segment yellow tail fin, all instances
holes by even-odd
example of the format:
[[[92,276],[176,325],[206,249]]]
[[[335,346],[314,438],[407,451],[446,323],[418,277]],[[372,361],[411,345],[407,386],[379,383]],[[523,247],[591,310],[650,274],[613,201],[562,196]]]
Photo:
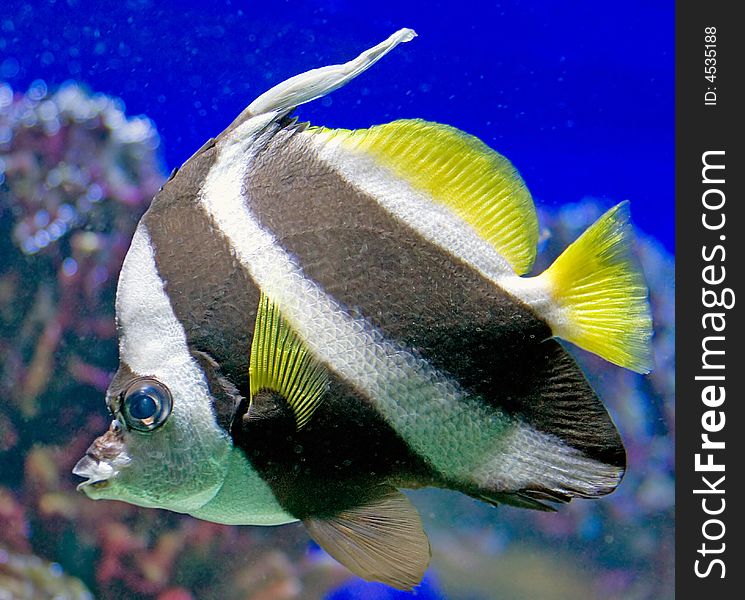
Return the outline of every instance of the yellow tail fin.
[[[551,325],[554,334],[598,355],[613,363],[641,373],[648,373],[652,367],[651,339],[652,323],[647,297],[648,293],[644,278],[631,250],[633,235],[631,227],[628,202],[622,202],[604,214],[558,257],[556,261],[539,277],[550,293],[558,309]]]

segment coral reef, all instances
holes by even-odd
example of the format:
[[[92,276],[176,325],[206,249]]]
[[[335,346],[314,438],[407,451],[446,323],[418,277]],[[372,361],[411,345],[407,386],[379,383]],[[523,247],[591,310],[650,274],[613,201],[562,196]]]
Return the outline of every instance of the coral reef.
[[[55,563],[47,563],[36,557],[17,554],[8,551],[0,544],[0,598],[9,598],[13,600],[47,600],[51,598],[58,600],[92,600],[93,596],[80,581],[63,574],[60,565]]]
[[[398,597],[404,595],[351,579],[347,572],[311,544],[300,526],[272,528],[222,526],[171,513],[112,502],[93,502],[76,492],[71,467],[108,422],[101,396],[117,363],[113,306],[116,277],[136,223],[166,175],[158,157],[158,135],[148,119],[126,117],[120,103],[70,83],[52,94],[38,81],[23,95],[0,83],[0,477],[0,597],[8,590],[17,597],[90,598],[80,579],[96,597],[112,599],[182,600],[208,598],[255,600],[264,599]],[[576,501],[552,514],[489,507],[462,496],[436,491],[414,492],[434,544],[433,567],[419,598],[671,598],[673,570],[673,341],[673,259],[651,238],[640,234],[639,253],[650,284],[655,323],[656,371],[645,378],[614,367],[579,350],[576,354],[616,420],[628,448],[629,470],[619,490],[605,501]],[[608,206],[589,198],[576,204],[543,208],[539,217],[544,228],[539,271]],[[23,596],[19,584],[42,590]]]
[[[157,156],[158,136],[152,124],[145,118],[126,118],[119,103],[103,96],[92,96],[71,83],[50,96],[40,81],[24,95],[15,94],[8,85],[0,85],[0,251],[0,313],[4,325],[0,345],[3,360],[0,375],[0,392],[23,417],[32,418],[38,415],[42,399],[68,396],[64,386],[82,384],[103,390],[109,379],[97,359],[111,355],[111,343],[114,333],[111,301],[113,285],[137,220],[164,178]],[[12,447],[15,431],[9,421],[2,421],[0,447]]]

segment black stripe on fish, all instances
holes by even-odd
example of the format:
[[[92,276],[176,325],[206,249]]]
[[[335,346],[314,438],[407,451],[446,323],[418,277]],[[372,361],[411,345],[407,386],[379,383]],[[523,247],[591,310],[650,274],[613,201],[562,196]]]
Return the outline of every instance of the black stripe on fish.
[[[431,485],[445,485],[424,461],[410,450],[408,446],[378,415],[365,398],[342,381],[334,377],[322,402],[305,427],[298,431],[292,411],[280,395],[269,391],[260,392],[249,410],[246,400],[239,410],[240,417],[234,420],[232,434],[237,445],[243,448],[252,464],[270,485],[283,509],[297,518],[331,517],[348,508],[359,506],[372,497],[379,486],[416,487]]]
[[[605,410],[587,385],[558,389],[565,408],[573,401],[580,412],[591,406],[597,418],[579,431],[554,426],[552,413],[531,408],[537,390],[545,390],[552,380],[551,361],[560,360],[563,373],[570,372],[572,382],[585,381],[580,370],[556,342],[545,345],[552,335],[549,325],[532,310],[452,254],[422,237],[418,232],[382,208],[375,199],[355,187],[317,157],[314,146],[291,128],[279,131],[252,163],[246,178],[247,203],[262,225],[274,234],[283,248],[294,256],[304,273],[355,315],[362,315],[389,337],[418,353],[437,369],[454,377],[463,387],[511,414],[585,452],[589,457],[619,466],[623,463],[623,448]]]
[[[205,151],[194,156],[157,195],[143,219],[152,241],[157,268],[175,315],[183,326],[193,355],[200,352],[210,357],[195,355],[206,373],[213,393],[212,397],[219,400],[214,407],[221,426],[228,429],[235,407],[219,381],[218,373],[227,378],[242,394],[247,393],[249,352],[252,333],[260,291],[235,257],[230,246],[198,203],[198,194],[207,174],[215,162],[216,148],[207,146]],[[214,367],[205,369],[210,363]]]

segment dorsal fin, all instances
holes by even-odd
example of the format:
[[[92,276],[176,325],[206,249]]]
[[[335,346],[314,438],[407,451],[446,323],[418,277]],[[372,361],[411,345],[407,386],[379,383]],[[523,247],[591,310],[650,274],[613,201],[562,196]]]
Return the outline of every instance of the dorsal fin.
[[[417,35],[412,29],[402,28],[392,34],[385,40],[363,52],[355,58],[345,63],[320,67],[294,76],[281,82],[262,94],[240,113],[226,130],[232,130],[248,119],[258,115],[274,113],[280,116],[286,114],[294,108],[324,96],[345,85],[365,71],[401,43],[409,42]]]
[[[398,121],[365,129],[354,130],[311,128],[312,132],[328,140],[341,143],[351,151],[364,152],[415,188],[431,197],[433,201],[445,206],[469,225],[508,261],[517,274],[525,274],[532,267],[537,250],[538,226],[535,208],[531,196],[518,172],[507,159],[476,138],[450,126],[416,119]]]
[[[340,563],[365,580],[381,582],[399,589],[409,590],[421,582],[431,557],[430,545],[422,526],[418,512],[404,494],[394,488],[390,488],[381,496],[361,506],[348,509],[330,518],[313,518],[305,520],[304,524],[315,541]]]
[[[296,421],[297,429],[301,429],[309,420],[321,401],[328,384],[328,373],[309,351],[304,343],[282,316],[277,306],[262,292],[260,298],[252,343],[249,372],[251,402],[261,391],[270,391],[280,395],[287,403],[292,410]]]

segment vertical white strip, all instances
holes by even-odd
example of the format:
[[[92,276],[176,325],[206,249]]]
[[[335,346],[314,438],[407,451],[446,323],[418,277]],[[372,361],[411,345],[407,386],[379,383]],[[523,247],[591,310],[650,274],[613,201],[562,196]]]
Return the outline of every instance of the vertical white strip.
[[[414,188],[406,181],[397,177],[373,157],[358,150],[351,150],[343,144],[344,136],[335,136],[331,133],[303,132],[301,136],[316,148],[318,157],[352,186],[377,201],[384,210],[410,227],[430,242],[457,257],[486,277],[496,282],[506,277],[516,277],[515,272],[507,261],[467,223],[447,207],[434,202],[424,193]]]
[[[185,331],[175,315],[157,270],[151,239],[144,224],[139,223],[119,276],[116,306],[119,325],[120,358],[137,375],[154,377],[168,387],[173,398],[173,412],[163,427],[146,435],[125,434],[125,440],[132,459],[130,466],[121,473],[121,487],[113,486],[111,491],[120,489],[131,497],[120,498],[131,502],[186,512],[197,508],[213,497],[223,480],[231,446],[229,437],[216,423],[206,379],[189,351]]]
[[[137,375],[166,375],[173,370],[180,370],[192,362],[184,330],[173,311],[162,281],[157,271],[151,239],[142,221],[136,230],[119,277],[116,306],[118,320],[121,327],[119,341],[121,357]],[[199,369],[194,369],[189,379],[197,381],[202,379]]]
[[[215,521],[251,524],[268,524],[293,520],[281,508],[269,487],[241,454],[236,456],[229,435],[217,424],[205,376],[190,352],[185,331],[173,311],[162,280],[158,273],[152,244],[145,225],[141,222],[136,231],[120,275],[117,297],[117,315],[120,325],[120,358],[138,375],[155,377],[168,387],[173,397],[173,413],[163,427],[146,435],[129,435],[126,442],[132,458],[130,464],[112,484],[110,497],[148,506],[156,506],[193,514]]]

